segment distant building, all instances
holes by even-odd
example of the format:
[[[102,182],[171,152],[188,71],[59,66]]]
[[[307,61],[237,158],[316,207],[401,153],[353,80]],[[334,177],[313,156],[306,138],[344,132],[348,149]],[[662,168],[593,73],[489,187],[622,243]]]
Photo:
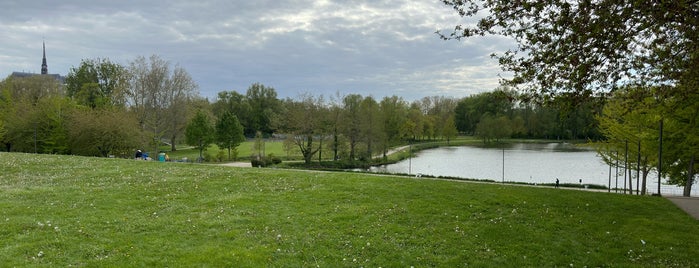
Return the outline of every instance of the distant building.
[[[29,77],[39,75],[45,75],[53,77],[54,79],[58,81],[62,84],[65,84],[65,77],[60,75],[61,74],[49,74],[48,71],[48,67],[47,63],[46,54],[45,43],[43,43],[43,55],[41,68],[41,72],[40,74],[24,72],[13,72],[10,77],[15,77],[20,78]]]

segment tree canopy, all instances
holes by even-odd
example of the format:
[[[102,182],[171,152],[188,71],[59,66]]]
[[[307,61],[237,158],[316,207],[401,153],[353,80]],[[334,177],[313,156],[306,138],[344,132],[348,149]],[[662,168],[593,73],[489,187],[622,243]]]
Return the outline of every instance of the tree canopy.
[[[76,100],[77,103],[92,108],[115,106],[123,106],[126,101],[128,83],[128,72],[125,67],[118,64],[113,63],[107,59],[85,59],[81,61],[80,66],[72,68],[66,78],[66,95]]]
[[[240,123],[236,115],[228,111],[226,111],[218,120],[215,127],[216,135],[215,139],[217,144],[220,148],[227,149],[228,153],[228,158],[231,159],[231,151],[236,149],[237,146],[245,140],[244,131],[243,127]]]
[[[202,152],[213,142],[215,141],[215,127],[207,114],[200,110],[196,114],[192,119],[187,125],[185,131],[186,143],[193,146],[199,150],[199,159],[202,160],[203,158]]]
[[[450,6],[463,18],[476,19],[477,23],[466,23],[456,26],[450,34],[439,34],[445,39],[456,39],[486,35],[499,35],[511,37],[517,42],[517,47],[496,56],[503,70],[514,72],[514,77],[508,82],[518,85],[524,85],[542,95],[554,94],[562,91],[589,94],[595,91],[608,91],[620,84],[633,83],[675,84],[688,78],[696,82],[697,77],[689,77],[685,74],[697,65],[699,30],[699,3],[695,1],[663,1],[649,0],[627,1],[599,0],[570,1],[560,0],[524,0],[520,1],[502,0],[443,0],[444,4]]]

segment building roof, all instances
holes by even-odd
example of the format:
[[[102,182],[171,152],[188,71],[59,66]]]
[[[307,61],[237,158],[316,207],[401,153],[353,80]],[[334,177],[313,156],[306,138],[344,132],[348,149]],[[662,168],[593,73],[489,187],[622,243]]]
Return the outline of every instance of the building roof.
[[[35,76],[43,76],[43,75],[47,76],[52,77],[56,80],[62,84],[65,84],[65,77],[60,75],[61,74],[42,74],[23,72],[13,72],[10,77],[23,78]]]
[[[38,75],[44,75],[52,77],[56,80],[62,84],[65,84],[65,77],[60,75],[61,74],[49,74],[48,71],[46,56],[45,42],[43,42],[42,45],[43,51],[43,55],[41,69],[41,74],[24,72],[13,72],[10,77],[14,77],[21,78],[30,77]]]

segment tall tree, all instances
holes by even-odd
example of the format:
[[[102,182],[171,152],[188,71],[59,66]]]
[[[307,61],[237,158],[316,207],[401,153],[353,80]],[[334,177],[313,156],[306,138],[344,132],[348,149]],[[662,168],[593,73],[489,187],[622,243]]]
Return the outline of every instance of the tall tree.
[[[496,115],[509,115],[510,111],[512,110],[514,97],[512,92],[502,88],[500,88],[492,92],[486,92],[474,95],[464,98],[457,102],[453,109],[455,118],[455,123],[459,131],[469,134],[474,133],[478,124],[485,114]]]
[[[333,160],[336,161],[339,159],[339,154],[342,142],[340,141],[340,137],[342,132],[342,128],[343,112],[342,104],[343,98],[337,93],[336,97],[330,99],[332,102],[327,112],[327,117],[326,117],[330,134],[332,138],[331,144],[333,152]]]
[[[215,116],[220,117],[226,112],[230,112],[237,117],[240,122],[245,128],[244,132],[249,134],[247,123],[248,125],[250,121],[250,118],[252,115],[250,106],[246,98],[246,96],[235,91],[222,91],[217,94],[217,98],[212,107],[213,112]]]
[[[418,102],[421,107],[421,109],[431,123],[432,132],[435,138],[437,137],[444,138],[445,135],[444,130],[446,129],[445,124],[447,124],[449,118],[453,116],[458,102],[455,98],[440,96],[433,96],[429,97],[425,97]]]
[[[502,115],[498,116],[494,116],[489,114],[485,114],[478,124],[475,131],[476,136],[481,137],[485,143],[489,142],[493,140],[497,142],[498,141],[503,138],[510,137],[512,130],[510,124],[510,120],[506,116]]]
[[[290,100],[286,102],[287,108],[287,124],[286,128],[289,133],[289,138],[293,144],[297,146],[303,156],[305,163],[309,164],[312,158],[321,148],[320,144],[315,143],[316,140],[322,140],[323,136],[323,110],[321,109],[324,105],[322,97],[315,98],[307,94],[302,96],[299,101],[294,101]]]
[[[362,139],[366,147],[366,154],[365,152],[366,159],[370,161],[374,155],[374,151],[376,147],[382,147],[381,141],[383,143],[385,134],[384,123],[379,105],[373,97],[369,96],[360,102],[360,130]]]
[[[656,1],[652,0],[632,1],[562,1],[556,0],[534,1],[484,0],[442,0],[446,5],[450,6],[462,17],[478,20],[478,23],[456,26],[453,32],[441,36],[446,39],[459,39],[482,35],[499,35],[511,37],[518,43],[517,47],[497,56],[503,69],[514,73],[511,83],[524,85],[540,95],[550,95],[562,91],[571,91],[580,95],[587,95],[596,90],[608,90],[622,83],[633,83],[674,84],[685,78],[695,81],[699,78],[684,75],[696,66],[691,59],[697,58],[697,42],[699,35],[695,25],[699,25],[699,5],[694,1]]]
[[[422,138],[424,133],[424,124],[423,115],[421,111],[418,106],[413,103],[408,110],[406,120],[401,128],[402,136],[405,140],[415,141]]]
[[[406,101],[401,98],[394,95],[390,97],[384,97],[380,103],[380,109],[384,121],[383,124],[384,135],[382,137],[384,138],[382,150],[384,160],[387,156],[387,153],[389,148],[400,143],[401,135],[401,127],[406,119],[408,108],[409,107]]]
[[[446,121],[443,125],[443,130],[442,128],[441,132],[443,136],[447,141],[447,145],[453,139],[457,137],[458,133],[453,116],[451,116],[446,119]]]
[[[246,131],[246,135],[254,135],[257,131],[261,131],[265,135],[272,134],[279,124],[282,106],[280,101],[274,88],[265,86],[259,83],[255,83],[249,87],[246,93],[246,99],[250,108],[250,114],[249,121],[245,123]]]
[[[5,86],[5,80],[0,81],[0,141],[4,141],[4,137],[7,132],[6,125],[7,117],[11,112],[13,104],[12,97],[9,88]]]
[[[699,90],[696,84],[692,86],[683,84],[680,84],[673,90],[678,91],[672,95],[671,99],[666,99],[663,103],[667,105],[661,115],[665,123],[664,135],[663,133],[665,148],[663,152],[663,173],[669,177],[669,183],[684,187],[684,195],[689,196],[692,188],[696,181],[697,174],[699,174],[699,165],[695,164],[699,150]],[[694,74],[699,75],[696,70]]]
[[[33,76],[29,77],[9,77],[0,83],[0,89],[2,93],[2,110],[0,114],[4,123],[5,134],[2,140],[7,151],[61,153],[68,151],[65,136],[65,119],[71,106],[69,102],[63,97],[63,87],[52,76]]]
[[[105,59],[83,59],[78,67],[73,67],[65,78],[67,96],[75,99],[78,104],[87,106],[93,108],[115,106],[124,106],[126,102],[126,92],[128,84],[128,72],[125,67]]]
[[[658,134],[657,125],[659,108],[656,104],[651,88],[645,87],[630,87],[617,90],[607,102],[599,119],[600,128],[607,140],[597,143],[597,151],[607,164],[623,163],[624,171],[632,175],[634,169],[639,171],[643,174],[636,174],[637,177],[642,177],[642,182],[637,187],[641,194],[646,194],[647,174],[656,167],[657,159]],[[627,184],[630,188],[632,183]]]
[[[237,117],[233,113],[229,112],[225,112],[218,120],[216,124],[216,139],[217,145],[221,148],[227,149],[228,153],[228,159],[231,160],[231,152],[244,141],[245,141],[244,130]]]
[[[207,148],[215,139],[215,128],[208,115],[202,111],[200,109],[188,124],[185,131],[186,141],[187,144],[193,146],[199,150],[199,160],[203,160],[203,150]]]
[[[186,123],[189,102],[197,95],[196,90],[197,86],[185,70],[177,65],[171,73],[170,63],[156,55],[152,55],[149,59],[138,57],[130,64],[130,85],[128,93],[128,105],[135,114],[140,126],[148,136],[147,138],[156,151],[165,137],[169,138],[173,151],[176,143],[183,130]]]
[[[133,149],[138,147],[141,143],[138,139],[140,137],[138,125],[132,113],[128,113],[125,109],[87,109],[77,109],[70,114],[70,119],[68,132],[70,145],[72,154],[87,156],[98,156],[105,157],[112,155],[123,157],[129,157],[133,153]]]
[[[343,97],[342,129],[343,134],[347,137],[349,144],[349,156],[350,160],[356,160],[356,153],[357,145],[360,141],[361,135],[361,128],[360,105],[362,100],[362,96],[357,94],[351,94]]]
[[[176,145],[184,132],[187,122],[187,120],[190,116],[190,104],[198,94],[197,90],[198,86],[192,79],[188,72],[183,68],[179,66],[175,66],[175,68],[169,79],[169,84],[163,97],[165,104],[164,116],[166,132],[165,133],[168,137],[170,141],[170,146],[172,151],[176,151]]]

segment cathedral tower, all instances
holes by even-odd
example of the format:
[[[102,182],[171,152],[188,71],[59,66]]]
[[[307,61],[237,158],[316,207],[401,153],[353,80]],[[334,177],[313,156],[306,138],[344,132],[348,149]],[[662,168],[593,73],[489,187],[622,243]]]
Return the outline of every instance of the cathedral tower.
[[[43,56],[41,68],[41,74],[45,75],[48,74],[48,69],[46,57],[45,48],[45,42],[43,42]]]

